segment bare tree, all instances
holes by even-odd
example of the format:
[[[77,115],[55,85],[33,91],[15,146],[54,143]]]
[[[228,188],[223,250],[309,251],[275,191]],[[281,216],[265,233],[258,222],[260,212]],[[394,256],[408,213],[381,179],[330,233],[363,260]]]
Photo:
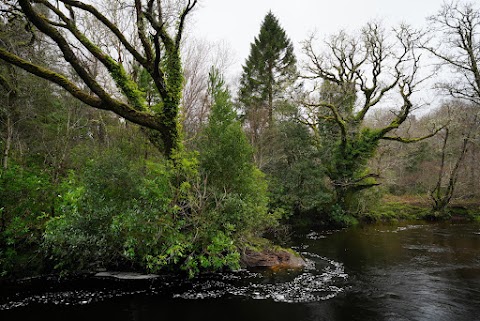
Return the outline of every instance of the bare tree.
[[[480,10],[471,2],[461,3],[457,1],[454,1],[444,4],[439,12],[429,18],[430,26],[429,38],[420,45],[425,49],[439,59],[439,65],[448,68],[451,73],[449,76],[449,80],[439,84],[438,87],[448,93],[453,97],[463,99],[480,106],[480,71],[479,67],[480,55]]]
[[[471,112],[472,106],[459,105],[454,108],[457,112],[453,113],[452,102],[443,107],[442,113],[449,118],[449,126],[444,129],[442,137],[442,142],[440,150],[440,162],[438,170],[438,177],[435,185],[429,194],[433,203],[433,211],[434,215],[442,215],[451,201],[457,188],[462,168],[467,155],[472,147],[479,128],[478,115]],[[459,114],[458,110],[462,110]]]
[[[300,102],[303,107],[303,116],[300,121],[309,126],[314,134],[317,146],[322,153],[322,158],[328,175],[335,192],[337,202],[348,207],[357,192],[377,185],[378,174],[368,170],[367,163],[376,153],[380,141],[385,140],[406,143],[416,142],[434,135],[438,129],[423,137],[412,138],[396,134],[396,130],[406,121],[415,108],[412,98],[418,87],[425,79],[419,77],[420,59],[414,45],[420,35],[407,26],[401,26],[393,32],[393,41],[387,32],[377,23],[369,23],[361,31],[360,36],[350,35],[343,31],[331,37],[325,44],[325,50],[317,54],[313,37],[304,42],[304,50],[308,58],[304,78],[313,82],[313,89],[304,95]],[[389,107],[392,111],[390,120],[383,126],[372,128],[365,126],[365,117],[371,110],[381,105]]]
[[[217,43],[212,43],[202,39],[198,39],[191,37],[187,37],[188,41],[182,47],[185,84],[183,91],[181,107],[183,127],[186,133],[187,137],[193,137],[207,120],[209,113],[209,107],[213,104],[209,101],[208,94],[208,85],[209,73],[213,67],[218,70],[220,74],[226,74],[228,69],[232,64],[232,55],[226,44],[221,42]]]
[[[433,202],[433,212],[442,213],[449,204],[457,187],[460,174],[469,151],[474,145],[478,132],[478,107],[480,107],[480,71],[479,67],[480,55],[480,8],[472,2],[451,1],[445,3],[437,13],[429,18],[430,28],[427,39],[421,43],[420,47],[428,51],[437,59],[439,68],[445,69],[449,72],[447,80],[438,83],[437,88],[455,99],[459,99],[471,105],[467,108],[463,105],[455,106],[455,114],[449,110],[453,123],[444,133],[440,156],[440,164],[437,182],[430,195]],[[452,151],[451,144],[457,144],[460,146]],[[453,154],[453,159],[447,159],[448,154]],[[452,132],[461,134],[452,136]],[[455,130],[451,130],[452,125]]]
[[[186,19],[197,3],[196,0],[170,2],[162,0],[134,0],[133,5],[121,4],[122,16],[134,16],[132,24],[122,31],[112,18],[102,14],[100,6],[83,1],[69,0],[17,0],[7,0],[1,9],[7,11],[15,18],[21,17],[28,26],[33,26],[55,44],[67,64],[76,73],[73,78],[65,72],[57,72],[46,66],[34,63],[10,51],[4,46],[0,46],[0,59],[59,85],[84,103],[95,108],[112,111],[124,118],[145,127],[151,141],[169,157],[178,144],[178,117],[183,81],[182,65],[180,55],[180,47]],[[110,48],[94,41],[88,37],[84,22],[85,15],[98,20],[118,45],[128,53],[128,57],[113,57]],[[148,106],[142,92],[124,67],[127,62],[136,63],[148,73],[161,100],[153,107]],[[92,57],[108,72],[117,90],[113,90],[101,85],[80,58],[87,53]],[[134,41],[134,33],[141,45],[137,47]]]

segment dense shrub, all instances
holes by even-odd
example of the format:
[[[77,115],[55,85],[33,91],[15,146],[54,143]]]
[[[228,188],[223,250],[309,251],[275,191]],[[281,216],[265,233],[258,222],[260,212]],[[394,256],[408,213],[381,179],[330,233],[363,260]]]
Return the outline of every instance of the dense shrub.
[[[52,189],[48,173],[38,169],[27,169],[17,165],[13,165],[0,172],[0,274],[5,274],[16,271],[25,270],[32,268],[29,264],[38,264],[37,260],[33,261],[38,255],[36,252],[41,241],[41,235],[44,227],[44,223],[51,211],[52,199]]]

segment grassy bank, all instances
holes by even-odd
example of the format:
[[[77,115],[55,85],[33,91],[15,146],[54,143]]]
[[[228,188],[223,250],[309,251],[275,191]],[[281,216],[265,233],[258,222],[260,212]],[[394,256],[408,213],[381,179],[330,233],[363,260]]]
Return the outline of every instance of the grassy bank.
[[[478,201],[464,200],[455,200],[446,208],[444,212],[433,212],[431,201],[426,195],[409,195],[397,196],[388,194],[383,197],[382,200],[370,208],[366,213],[360,214],[359,221],[372,222],[392,221],[405,220],[435,220],[476,221],[480,220],[480,204]]]

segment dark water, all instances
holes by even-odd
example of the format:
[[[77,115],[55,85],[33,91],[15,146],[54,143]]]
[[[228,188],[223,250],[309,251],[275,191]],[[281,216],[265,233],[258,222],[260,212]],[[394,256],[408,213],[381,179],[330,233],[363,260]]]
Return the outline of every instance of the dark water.
[[[170,276],[152,280],[121,281],[101,278],[88,278],[64,282],[48,279],[29,280],[19,285],[0,289],[0,320],[119,320],[223,320],[276,320],[480,320],[480,224],[437,224],[415,223],[395,226],[368,226],[338,231],[314,232],[298,236],[293,242],[308,260],[310,266],[303,272],[276,273],[242,271],[229,274],[204,276],[194,280],[179,281]]]

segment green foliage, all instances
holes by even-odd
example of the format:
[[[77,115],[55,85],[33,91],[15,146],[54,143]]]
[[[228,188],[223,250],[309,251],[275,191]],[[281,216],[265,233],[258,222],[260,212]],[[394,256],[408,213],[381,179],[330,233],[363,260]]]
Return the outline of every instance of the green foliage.
[[[172,155],[173,162],[149,164],[147,174],[141,186],[141,195],[136,201],[135,211],[126,212],[115,219],[113,227],[117,234],[124,242],[124,256],[132,260],[139,262],[152,272],[157,272],[163,269],[179,267],[187,272],[189,276],[193,276],[203,270],[219,270],[225,268],[238,268],[239,256],[232,237],[233,229],[229,226],[222,227],[212,223],[211,216],[198,204],[206,200],[198,199],[198,162],[195,154],[181,151]]]
[[[201,149],[201,167],[207,173],[209,185],[219,190],[225,189],[227,193],[235,193],[242,194],[249,191],[252,183],[247,181],[252,178],[251,174],[254,170],[254,166],[252,162],[253,150],[242,131],[241,125],[236,119],[228,90],[224,88],[224,84],[222,78],[221,80],[215,70],[210,73],[210,91],[212,96],[213,104],[209,118],[209,122],[203,133],[204,137]]]
[[[267,211],[267,184],[264,176],[253,163],[253,149],[249,143],[233,110],[230,94],[218,72],[212,69],[210,76],[210,93],[212,97],[213,104],[208,124],[203,133],[203,137],[200,143],[200,168],[207,181],[207,185],[215,201],[211,204],[215,206],[210,210],[214,222],[220,226],[234,226],[237,234],[250,232],[261,233],[267,227],[275,223],[275,217]]]
[[[121,64],[116,62],[112,57],[107,56],[105,59],[107,63],[107,67],[111,76],[117,85],[121,90],[128,100],[136,110],[140,111],[144,111],[146,108],[145,98],[145,94],[138,88],[138,86],[131,78],[127,73]]]
[[[423,207],[415,205],[411,205],[407,203],[391,202],[380,202],[374,206],[370,208],[360,216],[360,219],[364,221],[371,222],[395,221],[400,220],[414,220],[423,219],[428,216],[431,210],[427,207]]]
[[[338,145],[334,147],[332,162],[327,165],[327,173],[332,180],[339,181],[349,179],[358,179],[365,176],[366,167],[368,162],[374,155],[377,149],[379,141],[378,134],[376,131],[368,128],[364,128],[357,133],[353,134],[343,147],[340,142],[337,142]]]
[[[180,268],[192,276],[203,270],[217,270],[226,267],[238,267],[239,255],[232,236],[234,232],[233,227],[228,225],[224,227],[212,223],[211,218],[217,214],[204,213],[198,205],[198,163],[195,153],[180,151],[173,154],[172,159],[141,164],[129,160],[117,151],[102,154],[90,161],[84,170],[73,173],[63,182],[56,212],[60,214],[48,222],[44,237],[44,248],[51,257],[56,268],[63,271],[88,270],[103,267],[135,267],[156,272],[166,269]]]
[[[339,204],[334,204],[331,208],[329,217],[334,226],[335,225],[343,227],[352,226],[358,224],[358,220],[349,213],[350,212],[345,211],[343,207]]]
[[[241,79],[240,94],[240,99],[247,107],[253,105],[260,105],[268,100],[269,94],[271,94],[275,97],[284,89],[287,84],[290,84],[295,77],[296,69],[296,61],[293,50],[293,47],[285,32],[271,11],[265,17],[262,23],[259,34],[251,45],[250,54],[243,68],[243,74]]]
[[[88,162],[82,172],[72,173],[62,183],[57,203],[56,216],[47,223],[44,239],[44,245],[46,249],[53,257],[58,268],[71,270],[92,268],[107,265],[118,259],[122,240],[114,236],[110,230],[114,217],[124,211],[130,211],[130,201],[137,199],[140,195],[137,188],[141,181],[140,169],[134,167],[118,154],[105,154]]]
[[[368,162],[375,156],[382,134],[380,130],[364,127],[362,121],[356,120],[354,110],[356,96],[354,84],[348,84],[338,85],[325,81],[322,86],[322,99],[332,105],[341,116],[342,122],[334,121],[329,111],[322,111],[321,117],[325,117],[330,120],[321,121],[317,126],[315,140],[326,173],[331,181],[335,192],[335,201],[346,211],[354,212],[355,203],[360,191],[378,185],[368,166]]]
[[[45,221],[50,212],[52,203],[51,196],[52,195],[49,174],[36,169],[30,169],[28,170],[17,165],[13,165],[7,169],[0,172],[0,274],[19,272],[26,270],[29,262],[37,255],[34,251],[38,246],[41,240],[41,235]]]
[[[304,126],[294,121],[282,121],[275,128],[275,133],[269,143],[275,146],[276,150],[276,157],[264,169],[267,175],[269,181],[270,203],[270,208],[282,208],[287,215],[292,215],[310,211],[315,211],[319,212],[324,205],[330,203],[332,196],[330,191],[325,187],[325,174],[322,168],[318,153],[313,145],[313,141],[307,128]]]

